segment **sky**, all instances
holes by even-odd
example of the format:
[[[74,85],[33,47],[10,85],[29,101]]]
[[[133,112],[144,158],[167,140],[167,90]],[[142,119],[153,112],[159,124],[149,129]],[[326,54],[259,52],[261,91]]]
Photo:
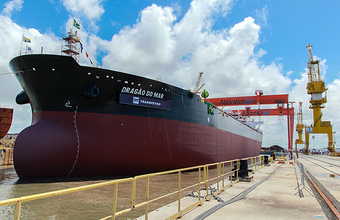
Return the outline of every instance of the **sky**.
[[[40,53],[42,46],[45,54],[61,54],[61,37],[72,27],[74,18],[80,25],[79,35],[85,51],[94,63],[104,68],[128,72],[169,83],[187,89],[191,88],[197,79],[199,72],[204,72],[202,80],[211,97],[229,97],[254,95],[255,90],[262,90],[264,95],[289,94],[289,100],[294,102],[295,112],[298,113],[298,103],[303,101],[303,112],[304,124],[312,124],[312,110],[308,109],[310,97],[306,92],[308,52],[306,46],[312,43],[314,58],[320,60],[321,74],[327,88],[327,104],[323,111],[323,121],[331,121],[334,131],[339,131],[334,138],[340,141],[340,119],[338,112],[340,105],[340,78],[339,45],[340,33],[340,1],[332,0],[322,4],[315,0],[306,1],[298,0],[277,1],[271,0],[252,1],[240,0],[144,0],[122,1],[92,0],[36,0],[35,2],[22,0],[4,1],[0,3],[0,93],[0,107],[14,107],[14,119],[9,133],[17,133],[31,124],[32,113],[29,105],[20,106],[15,103],[15,97],[22,89],[10,70],[9,61],[18,55],[22,44],[22,35],[31,39],[32,43],[28,44],[35,53]],[[262,120],[263,146],[267,147],[277,144],[287,149],[287,119],[281,115],[268,117],[254,117],[255,120]],[[314,140],[310,137],[310,148],[327,148],[328,140],[326,134],[313,134]],[[83,52],[80,56],[80,65],[92,66]],[[294,129],[293,141],[298,137]]]

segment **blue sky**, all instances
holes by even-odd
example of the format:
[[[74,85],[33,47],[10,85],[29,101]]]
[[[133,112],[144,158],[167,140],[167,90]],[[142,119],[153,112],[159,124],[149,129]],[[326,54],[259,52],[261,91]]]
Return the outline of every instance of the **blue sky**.
[[[324,120],[331,120],[335,130],[340,130],[340,118],[334,116],[340,106],[337,92],[340,88],[339,74],[340,70],[339,53],[340,25],[340,1],[332,0],[326,2],[294,0],[280,1],[267,0],[255,1],[189,0],[167,1],[163,0],[121,1],[86,0],[82,1],[60,0],[39,0],[35,1],[13,0],[0,3],[0,39],[2,43],[0,49],[8,52],[0,56],[0,73],[9,73],[8,62],[19,53],[21,33],[32,39],[32,48],[37,53],[42,45],[47,53],[60,53],[61,37],[72,25],[73,17],[81,24],[80,35],[85,48],[95,62],[106,68],[131,72],[167,82],[186,88],[197,78],[198,72],[205,71],[203,79],[210,94],[215,97],[253,95],[255,90],[262,89],[267,94],[289,93],[291,101],[304,101],[305,123],[310,124],[311,112],[307,107],[310,97],[306,92],[306,70],[308,58],[306,44],[313,44],[313,52],[321,62],[322,73],[329,88],[327,106],[324,112]],[[0,105],[15,108],[15,117],[10,132],[18,132],[29,125],[31,116],[29,107],[18,106],[14,101],[16,94],[22,90],[13,76],[0,76]],[[286,123],[276,117],[267,118],[262,128],[264,132],[264,145],[279,144],[286,146]],[[314,141],[324,148],[326,140],[324,136]],[[83,54],[80,63],[84,65],[91,65]]]
[[[267,65],[273,62],[278,62],[282,64],[284,73],[294,71],[291,76],[292,79],[298,77],[299,72],[304,70],[306,66],[306,57],[307,51],[304,47],[308,44],[314,44],[314,50],[318,57],[327,59],[328,73],[327,80],[334,80],[340,72],[340,64],[336,55],[340,52],[340,45],[338,42],[340,38],[340,16],[337,15],[340,8],[340,2],[335,0],[328,1],[327,4],[322,4],[318,1],[313,0],[308,2],[300,0],[280,1],[265,0],[257,1],[244,1],[236,1],[229,14],[224,17],[221,12],[214,15],[215,22],[214,29],[228,28],[241,21],[246,17],[250,16],[255,18],[255,22],[261,26],[260,43],[256,49],[261,48],[267,51],[267,54],[262,57],[262,62]],[[131,26],[135,24],[141,11],[148,6],[154,3],[160,6],[180,7],[180,11],[175,12],[178,21],[181,19],[190,7],[191,1],[187,0],[170,1],[160,0],[151,1],[147,0],[132,1],[102,1],[105,12],[96,22],[99,27],[98,35],[103,39],[109,40],[123,28],[127,26]],[[69,17],[72,16],[63,5],[61,1],[53,0],[48,1],[44,0],[38,0],[33,3],[24,1],[20,12],[14,12],[11,17],[14,22],[21,26],[28,28],[36,28],[40,33],[51,32],[60,37],[64,31],[64,27]],[[43,9],[37,13],[37,8]],[[87,21],[81,24],[83,28]]]

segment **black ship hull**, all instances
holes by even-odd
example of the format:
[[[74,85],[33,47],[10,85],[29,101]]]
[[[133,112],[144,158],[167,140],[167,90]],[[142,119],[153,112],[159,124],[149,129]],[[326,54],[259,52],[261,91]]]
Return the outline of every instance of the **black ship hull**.
[[[60,177],[83,176],[121,175],[129,175],[166,170],[259,155],[263,134],[215,108],[213,114],[209,113],[207,104],[203,103],[199,96],[188,91],[165,83],[130,74],[97,68],[79,66],[71,57],[52,55],[26,55],[15,58],[9,63],[13,71],[19,71],[16,75],[24,90],[22,94],[17,97],[17,102],[22,104],[29,102],[33,113],[32,125],[22,131],[17,138],[14,150],[14,166],[20,178],[37,177]]]

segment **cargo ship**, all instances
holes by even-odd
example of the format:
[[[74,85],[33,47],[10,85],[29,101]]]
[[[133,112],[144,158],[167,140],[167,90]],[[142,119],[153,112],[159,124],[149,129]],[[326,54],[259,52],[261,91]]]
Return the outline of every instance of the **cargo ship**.
[[[10,128],[12,123],[13,113],[13,109],[9,108],[0,108],[0,139],[2,139],[8,132]]]
[[[16,57],[10,61],[10,66],[24,90],[15,98],[18,104],[30,104],[32,111],[32,125],[24,129],[17,137],[14,148],[14,165],[19,178],[102,176],[133,175],[174,169],[259,155],[262,142],[262,133],[207,103],[196,93],[159,81],[123,72],[79,65],[74,57],[61,55],[30,54]]]

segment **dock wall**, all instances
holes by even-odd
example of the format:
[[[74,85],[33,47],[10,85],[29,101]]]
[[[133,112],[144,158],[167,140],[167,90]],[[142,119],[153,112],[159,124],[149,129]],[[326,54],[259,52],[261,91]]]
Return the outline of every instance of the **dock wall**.
[[[13,148],[0,148],[0,166],[9,165],[13,165]]]

